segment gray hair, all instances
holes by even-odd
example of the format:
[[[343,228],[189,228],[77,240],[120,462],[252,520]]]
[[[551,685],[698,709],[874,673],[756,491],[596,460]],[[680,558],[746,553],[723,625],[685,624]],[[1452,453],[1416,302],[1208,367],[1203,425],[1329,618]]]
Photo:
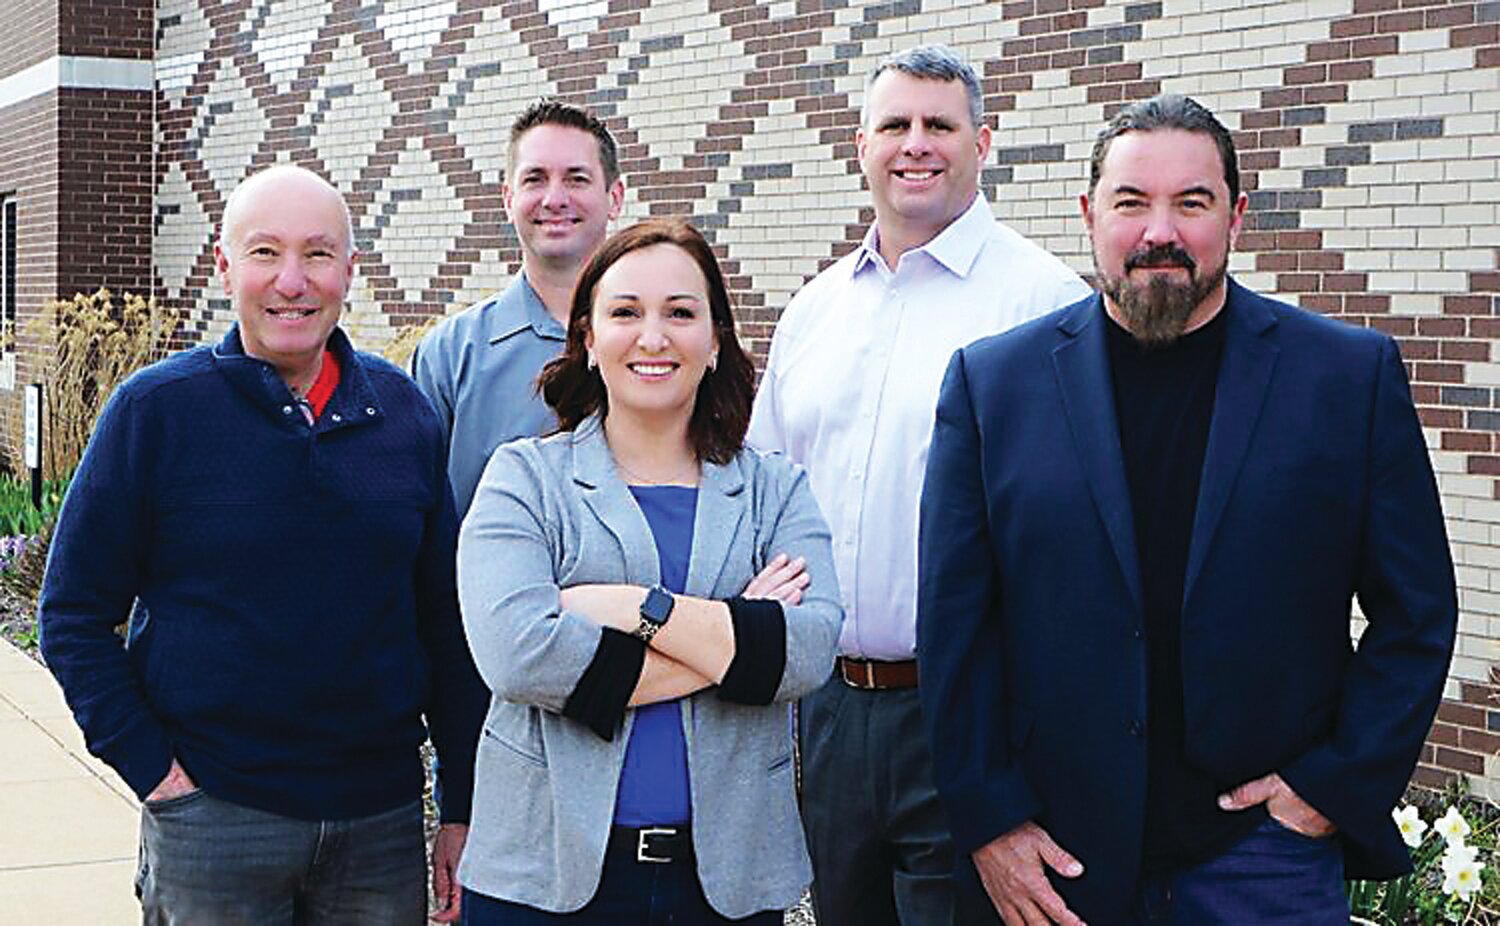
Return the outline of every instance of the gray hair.
[[[1089,192],[1093,195],[1102,174],[1102,166],[1112,140],[1129,131],[1150,132],[1166,128],[1209,135],[1218,149],[1232,206],[1239,198],[1241,186],[1236,153],[1231,134],[1210,110],[1188,96],[1177,94],[1161,94],[1149,99],[1136,102],[1120,110],[1097,137],[1091,154]]]
[[[253,174],[241,181],[226,200],[220,224],[219,241],[222,245],[231,244],[238,229],[238,205],[259,187],[271,180],[284,176],[297,176],[310,178],[333,194],[339,203],[343,218],[347,255],[355,252],[355,238],[351,213],[343,196],[333,184],[317,173],[302,166],[282,163],[268,167]]]
[[[971,122],[976,129],[983,123],[983,96],[981,84],[975,72],[953,49],[941,44],[914,47],[887,57],[873,69],[866,80],[864,99],[861,105],[860,124],[866,126],[868,101],[872,87],[879,76],[886,71],[893,70],[921,79],[949,82],[961,81],[965,89]]]

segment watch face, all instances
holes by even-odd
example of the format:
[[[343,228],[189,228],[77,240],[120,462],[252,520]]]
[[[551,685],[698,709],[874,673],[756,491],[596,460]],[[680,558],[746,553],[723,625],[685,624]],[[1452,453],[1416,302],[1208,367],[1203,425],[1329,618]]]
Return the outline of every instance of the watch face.
[[[639,610],[643,617],[659,625],[665,623],[673,608],[675,601],[671,595],[660,587],[651,588]]]

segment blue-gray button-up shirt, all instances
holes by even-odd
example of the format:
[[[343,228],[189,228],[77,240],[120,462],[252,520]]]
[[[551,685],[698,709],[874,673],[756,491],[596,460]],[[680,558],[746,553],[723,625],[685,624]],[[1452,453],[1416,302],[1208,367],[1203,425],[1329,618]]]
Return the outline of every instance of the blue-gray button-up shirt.
[[[412,358],[412,376],[438,413],[449,436],[448,470],[458,515],[461,519],[467,512],[484,467],[496,447],[513,439],[540,435],[555,428],[555,415],[536,392],[536,379],[545,363],[561,352],[566,334],[564,328],[550,314],[522,273],[505,290],[441,322],[423,338]]]

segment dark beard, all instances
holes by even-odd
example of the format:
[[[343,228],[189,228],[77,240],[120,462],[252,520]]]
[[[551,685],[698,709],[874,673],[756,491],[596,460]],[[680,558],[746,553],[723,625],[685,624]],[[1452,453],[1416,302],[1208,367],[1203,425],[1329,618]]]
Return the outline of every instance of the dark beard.
[[[1120,320],[1138,343],[1147,348],[1160,348],[1172,344],[1184,334],[1191,314],[1225,279],[1227,261],[1202,276],[1198,275],[1196,262],[1184,251],[1169,244],[1129,255],[1124,264],[1124,275],[1112,278],[1099,273],[1101,289],[1120,313]],[[1180,266],[1187,270],[1188,281],[1180,283],[1164,275],[1155,275],[1144,285],[1132,285],[1127,277],[1132,269],[1150,266]]]

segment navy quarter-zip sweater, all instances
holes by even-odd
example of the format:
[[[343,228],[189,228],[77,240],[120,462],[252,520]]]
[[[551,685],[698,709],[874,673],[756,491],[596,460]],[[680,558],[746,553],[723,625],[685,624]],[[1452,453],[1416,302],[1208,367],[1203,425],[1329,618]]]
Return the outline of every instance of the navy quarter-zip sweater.
[[[236,327],[217,345],[182,352],[135,374],[111,396],[70,486],[53,538],[39,610],[42,654],[60,683],[91,752],[108,762],[141,798],[162,781],[174,756],[199,787],[223,800],[303,820],[351,819],[388,810],[420,796],[423,774],[418,748],[429,730],[440,756],[444,822],[467,822],[477,736],[489,698],[470,658],[458,614],[455,579],[456,526],[440,425],[429,404],[405,374],[379,358],[356,352],[337,328],[328,342],[341,367],[341,382],[315,424],[309,425],[271,364],[245,355]],[[140,600],[126,648],[113,632]]]

